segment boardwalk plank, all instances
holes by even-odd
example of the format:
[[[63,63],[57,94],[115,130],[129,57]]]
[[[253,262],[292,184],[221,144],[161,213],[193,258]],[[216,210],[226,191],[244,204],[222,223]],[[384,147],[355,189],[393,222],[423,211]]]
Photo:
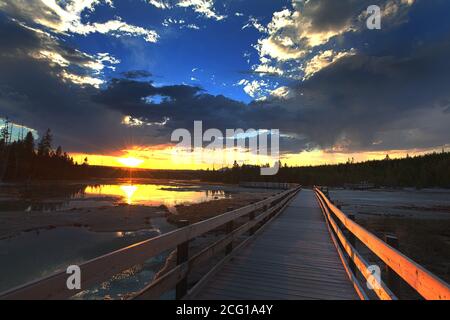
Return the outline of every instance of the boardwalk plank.
[[[344,269],[328,232],[324,219],[316,201],[313,192],[309,190],[302,190],[293,200],[283,213],[264,230],[249,244],[239,252],[212,278],[194,298],[199,299],[315,299],[359,299]]]

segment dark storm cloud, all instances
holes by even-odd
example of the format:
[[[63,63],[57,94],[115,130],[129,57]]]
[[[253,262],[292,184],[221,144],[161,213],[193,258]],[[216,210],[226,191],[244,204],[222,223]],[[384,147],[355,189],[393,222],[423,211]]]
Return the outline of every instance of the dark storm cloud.
[[[97,152],[124,148],[128,142],[149,145],[170,143],[170,133],[177,128],[191,128],[194,120],[203,120],[206,128],[213,127],[222,129],[239,127],[248,128],[247,122],[268,115],[260,108],[259,112],[245,104],[222,96],[214,96],[204,93],[202,88],[184,85],[154,86],[149,82],[138,81],[134,79],[112,79],[105,89],[101,90],[88,85],[77,85],[62,77],[61,73],[69,69],[49,60],[38,58],[39,52],[45,49],[62,57],[79,68],[78,76],[88,72],[83,66],[94,60],[74,49],[64,46],[55,39],[20,25],[3,16],[0,22],[1,49],[0,62],[0,116],[7,116],[14,121],[36,129],[41,132],[48,127],[52,128],[57,142],[72,151]],[[165,126],[144,126],[140,128],[128,128],[121,123],[124,117],[129,115],[150,122],[161,122],[168,118],[172,119]],[[158,104],[145,99],[160,95],[164,99]]]
[[[344,58],[317,73],[307,81],[299,82],[291,87],[296,97],[289,99],[271,99],[261,102],[254,102],[247,105],[221,96],[213,96],[203,92],[198,87],[182,86],[155,87],[152,83],[118,79],[112,81],[108,87],[95,97],[95,101],[123,114],[127,114],[147,122],[162,122],[166,117],[171,119],[158,131],[161,136],[168,135],[175,128],[191,128],[194,120],[203,120],[205,128],[251,128],[280,129],[282,133],[292,136],[283,138],[282,145],[284,151],[291,152],[318,147],[325,148],[338,147],[345,151],[376,150],[437,147],[447,143],[450,132],[448,106],[450,99],[450,63],[448,57],[450,53],[450,42],[447,38],[440,41],[418,47],[410,54],[394,56],[373,56],[358,54]],[[165,96],[160,103],[152,103],[152,96]]]
[[[384,28],[387,28],[389,24],[394,24],[394,18],[398,22],[403,19],[404,9],[408,8],[409,4],[402,0],[341,0],[337,1],[333,0],[313,0],[306,3],[303,1],[294,2],[294,8],[300,11],[300,16],[305,18],[308,23],[309,32],[326,32],[345,29],[352,27],[352,29],[360,29],[365,23],[365,16],[368,6],[375,5],[379,6],[382,11],[383,21],[385,23]]]
[[[282,105],[293,121],[285,122],[283,127],[288,131],[306,135],[312,144],[322,147],[331,147],[339,145],[350,150],[363,150],[415,148],[435,147],[448,143],[450,134],[450,117],[446,112],[448,105],[444,102],[450,99],[450,62],[448,58],[450,51],[450,40],[444,40],[419,48],[411,55],[398,57],[390,56],[375,57],[358,54],[345,58],[315,74],[312,78],[292,88],[297,94],[295,98],[288,101],[273,101],[269,103]]]
[[[301,10],[302,15],[310,19],[311,23],[311,31],[320,32],[344,28],[350,24],[354,18],[371,4],[378,4],[386,1],[374,0],[341,0],[337,1],[333,0],[318,0],[314,1],[310,1],[305,5],[299,0],[294,7]]]
[[[194,120],[203,120],[208,127],[221,128],[232,128],[241,121],[246,122],[247,120],[244,114],[248,111],[247,105],[222,96],[214,96],[203,93],[202,88],[184,85],[178,85],[157,87],[149,82],[143,82],[125,79],[113,79],[107,88],[94,97],[94,101],[125,114],[138,118],[146,122],[162,122],[166,118],[171,118],[165,127],[159,131],[168,133],[177,128],[191,128]],[[162,100],[157,103],[153,103],[151,98],[155,96],[161,96]]]
[[[0,15],[0,116],[9,116],[12,120],[42,131],[49,127],[53,129],[56,140],[71,151],[96,152],[121,149],[129,142],[145,145],[169,143],[171,131],[178,128],[192,128],[194,120],[203,120],[204,129],[217,128],[223,131],[228,128],[280,129],[282,134],[289,135],[281,140],[283,152],[294,152],[317,147],[326,148],[338,147],[345,151],[376,150],[437,147],[449,142],[450,130],[450,61],[450,42],[448,29],[435,34],[432,40],[422,39],[420,34],[415,35],[416,43],[402,43],[400,32],[396,45],[378,55],[373,52],[357,50],[354,55],[341,59],[318,72],[306,81],[300,81],[290,86],[294,97],[287,99],[271,99],[247,104],[219,95],[215,96],[207,93],[199,87],[184,85],[157,86],[151,82],[141,80],[151,76],[147,71],[137,70],[122,73],[122,78],[112,79],[102,90],[89,85],[75,84],[61,76],[64,71],[89,76],[92,71],[87,66],[96,59],[64,44],[56,38],[34,31]],[[314,27],[323,30],[346,23],[345,5],[353,1],[322,7],[328,1],[317,1],[319,6],[308,14],[316,16]],[[66,66],[38,57],[41,50],[59,54],[70,65]],[[125,115],[148,123],[140,127],[127,127],[121,123]],[[324,9],[333,10],[336,15],[327,20]],[[377,47],[385,45],[381,36]]]
[[[56,25],[61,22],[61,18],[53,12],[41,1],[17,0],[11,1],[2,1],[0,4],[0,9],[5,12],[10,16],[21,21],[25,21],[29,22],[31,16],[37,21],[46,21],[50,24]]]
[[[127,78],[128,79],[134,79],[147,78],[152,76],[152,73],[149,72],[145,70],[129,70],[131,71],[126,71],[121,73],[123,77]]]
[[[53,130],[57,143],[61,143],[65,147],[74,150],[99,150],[101,145],[111,146],[111,142],[120,135],[120,114],[108,110],[96,104],[92,103],[91,98],[98,90],[90,86],[82,86],[74,84],[60,75],[66,69],[58,64],[45,59],[36,58],[43,49],[60,55],[78,69],[85,63],[92,61],[85,55],[76,50],[63,46],[53,38],[41,33],[28,29],[5,17],[0,15],[0,116],[7,116],[13,121],[41,131],[49,127]]]

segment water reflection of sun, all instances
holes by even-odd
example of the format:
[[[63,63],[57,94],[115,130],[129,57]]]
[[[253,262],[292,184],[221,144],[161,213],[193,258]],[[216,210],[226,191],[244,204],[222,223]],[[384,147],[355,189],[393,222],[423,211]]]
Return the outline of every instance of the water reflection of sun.
[[[128,204],[132,204],[133,202],[133,195],[139,187],[132,185],[123,185],[119,187],[125,192],[127,198],[127,202]]]
[[[178,204],[191,203],[196,203],[205,201],[225,198],[227,196],[223,190],[193,190],[179,189],[165,185],[141,184],[136,184],[128,183],[126,184],[89,186],[84,190],[85,194],[93,196],[110,196],[119,197],[121,201],[131,205],[145,205],[154,206],[165,205],[170,208],[174,207]]]

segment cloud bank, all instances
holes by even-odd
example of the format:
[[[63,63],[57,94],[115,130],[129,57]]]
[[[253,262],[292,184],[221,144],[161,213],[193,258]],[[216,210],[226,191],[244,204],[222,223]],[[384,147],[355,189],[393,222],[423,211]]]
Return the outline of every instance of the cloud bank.
[[[110,79],[101,78],[102,69],[115,67],[119,61],[108,53],[86,54],[66,44],[53,34],[26,24],[11,13],[11,6],[0,18],[0,116],[7,115],[16,122],[42,131],[51,126],[59,142],[71,151],[88,152],[109,152],[122,149],[128,145],[154,146],[169,143],[172,130],[179,128],[192,128],[194,120],[203,120],[205,128],[243,128],[280,129],[282,134],[281,151],[289,153],[318,148],[334,151],[345,152],[439,147],[449,142],[450,128],[450,26],[445,23],[430,36],[428,30],[411,35],[411,30],[422,12],[438,15],[446,7],[432,6],[426,1],[378,1],[386,15],[385,28],[375,33],[361,28],[362,1],[308,1],[274,14],[257,49],[261,56],[261,74],[255,73],[258,81],[266,81],[263,70],[285,75],[296,74],[287,83],[261,89],[261,82],[242,82],[257,99],[258,90],[266,90],[265,99],[259,99],[247,104],[221,95],[211,95],[198,86],[158,84],[152,82],[152,70],[130,70]],[[66,27],[59,29],[61,17],[46,14],[36,9],[35,22],[53,23],[55,32],[69,32]],[[90,8],[100,2],[92,1],[82,8]],[[66,9],[67,12],[79,12],[80,8]],[[349,13],[346,8],[357,8]]]

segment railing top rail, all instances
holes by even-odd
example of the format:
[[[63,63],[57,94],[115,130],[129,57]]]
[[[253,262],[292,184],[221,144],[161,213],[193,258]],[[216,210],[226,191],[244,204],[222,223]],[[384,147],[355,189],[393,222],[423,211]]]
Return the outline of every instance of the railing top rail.
[[[173,248],[182,243],[188,241],[205,233],[215,229],[231,221],[248,214],[265,206],[297,190],[297,187],[279,193],[261,201],[246,206],[193,224],[129,246],[90,260],[79,265],[82,274],[81,281],[81,288],[86,289],[93,285],[104,281],[126,269],[144,262],[151,257]],[[65,270],[12,289],[0,294],[0,299],[62,299],[71,297],[82,290],[68,290],[66,284],[67,275]]]
[[[429,271],[386,243],[358,224],[350,219],[325,196],[319,188],[315,187],[314,189],[323,200],[331,211],[342,223],[349,231],[353,234],[366,246],[392,269],[405,281],[420,294],[426,299],[437,300],[446,300],[450,299],[450,285]]]

